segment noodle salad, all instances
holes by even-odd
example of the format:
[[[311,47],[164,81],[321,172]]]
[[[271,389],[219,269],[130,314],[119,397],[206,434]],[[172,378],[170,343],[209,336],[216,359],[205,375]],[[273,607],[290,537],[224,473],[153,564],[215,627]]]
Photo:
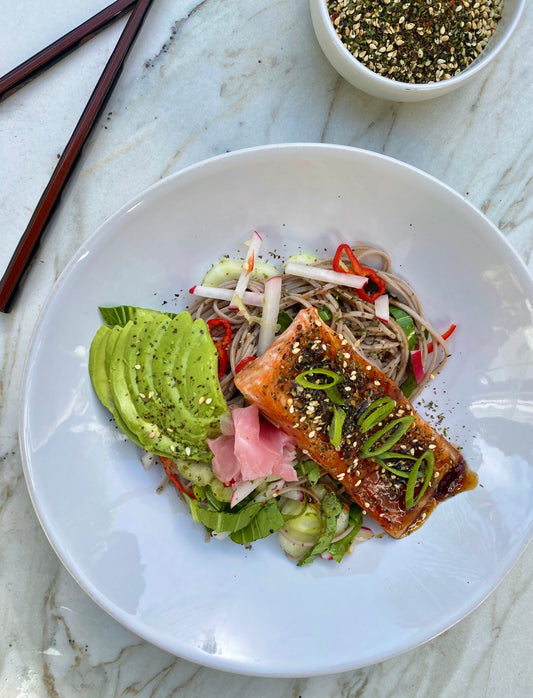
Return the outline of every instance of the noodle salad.
[[[370,361],[398,384],[407,397],[414,399],[420,394],[434,374],[443,368],[449,356],[446,340],[456,328],[452,324],[444,333],[440,334],[424,316],[421,301],[408,283],[393,272],[390,256],[384,251],[366,244],[357,243],[351,247],[345,243],[339,246],[333,258],[321,259],[309,254],[298,254],[288,259],[281,277],[281,289],[276,320],[279,330],[285,330],[301,308],[316,307],[322,319],[337,332],[343,335],[358,353]],[[264,345],[274,336],[263,323],[263,306],[270,280],[280,273],[273,265],[255,260],[248,272],[249,263],[245,262],[248,294],[242,303],[229,292],[223,297],[210,289],[211,285],[230,291],[236,289],[237,279],[243,279],[242,262],[223,260],[212,267],[201,285],[192,287],[189,292],[199,298],[188,307],[193,318],[202,318],[216,327],[224,327],[229,340],[226,345],[228,370],[221,374],[221,384],[227,401],[242,399],[236,393],[233,379],[240,368],[257,355],[261,332],[269,335]],[[261,243],[261,237],[255,231],[250,246],[249,258],[256,256]],[[355,273],[369,282],[359,289],[345,285]],[[437,345],[443,348],[441,352],[433,350]]]
[[[391,271],[391,261],[386,252],[366,244],[340,245],[331,258],[322,259],[310,254],[293,255],[281,270],[261,259],[262,237],[254,231],[244,260],[222,259],[211,267],[201,282],[189,289],[193,299],[186,311],[176,314],[125,306],[100,309],[104,321],[91,346],[89,369],[95,391],[104,406],[111,411],[119,427],[146,452],[142,458],[145,468],[160,459],[167,476],[187,504],[194,520],[204,525],[208,539],[226,539],[248,547],[256,540],[276,534],[283,552],[303,566],[320,557],[339,562],[356,544],[373,536],[371,528],[363,525],[365,510],[347,491],[340,477],[320,466],[297,441],[262,414],[236,387],[241,371],[247,372],[287,332],[303,309],[315,309],[321,321],[369,366],[395,383],[406,398],[415,398],[450,355],[445,341],[455,329],[454,325],[441,335],[423,315],[422,304],[409,284]],[[434,452],[427,450],[418,457],[392,452],[416,417],[409,414],[390,423],[406,425],[399,429],[382,425],[401,401],[368,394],[347,417],[346,397],[351,389],[334,370],[314,366],[296,376],[294,396],[312,394],[314,398],[306,408],[308,416],[320,408],[330,424],[317,426],[332,449],[340,453],[343,440],[352,438],[342,431],[345,422],[362,434],[370,433],[369,445],[384,442],[387,448],[372,449],[382,472],[403,485],[402,513],[416,506],[432,485]],[[394,468],[385,459],[395,456]]]

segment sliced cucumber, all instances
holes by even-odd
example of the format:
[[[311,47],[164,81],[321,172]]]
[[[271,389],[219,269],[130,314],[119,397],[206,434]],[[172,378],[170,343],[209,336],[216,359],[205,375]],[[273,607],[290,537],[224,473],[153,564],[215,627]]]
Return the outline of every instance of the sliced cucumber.
[[[313,254],[309,253],[298,253],[291,256],[286,260],[285,265],[291,263],[301,264],[308,265],[316,263],[320,261],[318,257]]]
[[[238,280],[242,271],[243,261],[224,259],[211,267],[202,280],[202,285],[207,286],[219,286],[227,281]],[[279,275],[279,270],[273,265],[267,262],[257,261],[251,274],[249,279],[256,280],[264,280]]]

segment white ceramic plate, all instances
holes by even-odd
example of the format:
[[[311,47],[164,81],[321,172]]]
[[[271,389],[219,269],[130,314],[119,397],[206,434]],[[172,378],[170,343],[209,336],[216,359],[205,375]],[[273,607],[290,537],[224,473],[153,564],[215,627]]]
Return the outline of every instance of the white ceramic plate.
[[[267,147],[232,153],[186,169],[149,189],[107,222],[76,255],[59,280],[36,329],[28,359],[21,424],[21,442],[27,483],[40,521],[60,559],[87,593],[120,623],[151,642],[179,656],[215,668],[256,675],[299,676],[338,672],[381,661],[429,640],[465,616],[493,590],[523,550],[533,531],[532,423],[533,419],[533,287],[526,270],[496,229],[459,195],[425,174],[386,157],[345,147],[306,144]],[[254,227],[263,234],[265,248],[285,256],[301,249],[331,252],[340,242],[371,241],[391,252],[395,269],[409,279],[425,302],[426,312],[439,328],[456,321],[452,359],[424,396],[428,417],[435,423],[442,414],[449,439],[458,442],[483,485],[440,506],[421,529],[405,540],[373,539],[360,547],[340,565],[319,560],[307,568],[298,568],[282,554],[275,540],[261,541],[248,552],[228,541],[205,543],[202,527],[194,524],[173,490],[155,493],[162,478],[160,469],[142,470],[138,448],[122,439],[92,391],[87,370],[88,347],[100,323],[98,305],[129,304],[172,310],[184,308],[188,290],[221,255],[236,252]]]

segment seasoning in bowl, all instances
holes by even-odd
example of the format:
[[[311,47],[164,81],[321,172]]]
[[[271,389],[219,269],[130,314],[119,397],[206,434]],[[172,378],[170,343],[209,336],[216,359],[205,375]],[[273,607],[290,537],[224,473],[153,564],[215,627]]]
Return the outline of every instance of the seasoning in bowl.
[[[446,80],[461,72],[476,59],[486,46],[494,31],[502,14],[503,0],[381,0],[326,0],[329,14],[336,32],[343,43],[356,59],[369,69],[386,78],[407,83],[425,83]]]

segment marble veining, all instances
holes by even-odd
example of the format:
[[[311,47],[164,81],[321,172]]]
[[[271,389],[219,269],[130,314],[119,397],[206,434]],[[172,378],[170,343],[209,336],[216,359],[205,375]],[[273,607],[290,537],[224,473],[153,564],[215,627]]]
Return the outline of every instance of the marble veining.
[[[429,103],[396,104],[369,97],[347,84],[327,63],[314,37],[307,0],[156,0],[122,75],[44,239],[12,314],[0,316],[0,694],[1,698],[136,697],[142,698],[224,696],[378,698],[461,698],[527,698],[533,684],[533,549],[530,545],[496,591],[473,613],[441,636],[408,653],[359,671],[307,679],[267,679],[234,675],[196,666],[150,645],[120,626],[90,599],[63,568],[38,523],[23,478],[18,442],[20,383],[32,330],[54,282],[83,241],[115,210],[152,183],[201,159],[239,148],[278,142],[328,142],[357,146],[398,158],[439,178],[480,209],[497,225],[529,269],[533,271],[533,95],[531,87],[533,5],[528,3],[519,29],[493,66],[466,87]],[[125,21],[120,21],[0,105],[0,148],[3,175],[0,180],[0,266],[3,270]],[[80,0],[76,3],[22,0],[2,8],[0,68],[2,73],[106,5],[105,0]]]

